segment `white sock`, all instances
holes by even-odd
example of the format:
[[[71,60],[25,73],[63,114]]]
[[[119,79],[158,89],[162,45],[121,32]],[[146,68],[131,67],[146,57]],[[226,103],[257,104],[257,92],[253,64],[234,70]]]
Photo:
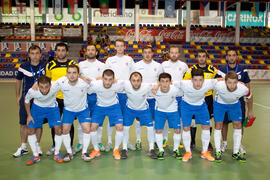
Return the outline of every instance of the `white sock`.
[[[27,149],[27,143],[22,143],[21,146],[22,149]]]
[[[110,127],[109,121],[108,123],[107,131],[108,135],[108,143],[112,144],[112,135],[113,127]]]
[[[102,134],[103,130],[103,127],[98,127],[97,132],[98,139],[98,143],[101,143]]]
[[[214,140],[216,151],[217,152],[221,151],[220,150],[221,140],[221,130],[219,130],[215,129],[214,134]]]
[[[152,127],[147,127],[147,137],[149,145],[149,151],[153,149],[154,149],[154,128]]]
[[[242,135],[242,130],[240,129],[234,129],[233,137],[234,143],[233,154],[234,154],[238,153],[240,148]]]
[[[83,133],[83,142],[82,146],[83,144],[82,148],[83,146],[82,150],[82,154],[86,153],[90,143],[91,138],[91,134],[89,133]]]
[[[208,146],[210,141],[210,130],[202,130],[201,138],[202,142],[202,153],[204,153],[208,150]]]
[[[223,141],[223,145],[227,145],[227,141]]]
[[[160,134],[156,133],[155,135],[156,139],[156,142],[158,146],[159,150],[160,151],[164,151],[163,146],[163,135],[161,132]]]
[[[163,138],[167,140],[168,140],[168,129],[169,131],[168,121],[166,121],[164,126],[163,133]]]
[[[62,144],[62,139],[63,141],[62,136],[61,134],[60,136],[55,134],[55,139],[54,137],[55,143],[55,155],[59,154],[60,149]]]
[[[68,154],[72,153],[71,144],[70,146],[71,142],[70,134],[69,133],[64,135],[63,133],[62,137],[64,145],[67,151],[67,153],[70,153]]]
[[[128,126],[124,126],[123,133],[123,149],[127,150],[127,146],[129,138],[129,131],[130,127]]]
[[[79,123],[77,127],[77,131],[79,144],[83,144],[83,131],[81,126],[80,123]]]
[[[174,133],[173,140],[174,140],[174,144],[173,151],[176,151],[179,147],[181,139],[181,133],[178,134]]]
[[[186,152],[191,152],[190,146],[191,142],[191,140],[190,131],[183,131],[182,138],[183,136],[183,142]]]
[[[91,137],[93,146],[95,150],[99,150],[98,143],[97,139],[98,141],[97,132],[98,131],[93,131],[95,132],[91,132]]]
[[[28,141],[34,156],[38,156],[37,143],[37,141],[36,134],[32,134],[34,135],[28,135]]]
[[[119,147],[121,144],[123,140],[123,131],[117,131],[116,129],[115,140],[115,145],[114,150],[119,149]]]
[[[140,122],[136,120],[135,119],[135,123],[136,135],[136,141],[137,141],[141,142],[141,129],[142,129],[140,125]]]

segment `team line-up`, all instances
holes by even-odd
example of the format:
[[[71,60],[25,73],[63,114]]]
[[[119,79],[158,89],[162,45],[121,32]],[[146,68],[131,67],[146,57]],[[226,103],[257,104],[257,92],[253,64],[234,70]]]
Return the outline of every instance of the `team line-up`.
[[[147,138],[149,146],[149,156],[154,159],[164,159],[164,151],[168,138],[168,128],[174,129],[173,140],[173,154],[175,158],[187,163],[192,157],[192,150],[195,146],[195,140],[196,124],[201,124],[202,130],[201,136],[202,144],[201,158],[218,162],[222,161],[222,154],[226,149],[227,145],[225,137],[221,146],[222,128],[228,126],[229,121],[233,121],[233,151],[232,158],[242,162],[246,161],[241,143],[242,135],[242,123],[245,118],[245,104],[248,108],[248,118],[254,118],[252,107],[253,99],[249,85],[250,80],[246,69],[237,64],[237,51],[228,49],[226,57],[229,64],[218,70],[206,63],[207,55],[206,51],[197,52],[198,63],[190,68],[183,62],[179,60],[181,50],[176,46],[170,46],[169,51],[170,60],[160,64],[152,60],[153,54],[152,47],[147,46],[142,49],[143,59],[135,64],[131,57],[124,55],[125,43],[122,39],[115,40],[116,55],[108,58],[105,64],[96,59],[98,52],[95,45],[89,43],[86,47],[86,59],[78,64],[74,60],[67,60],[68,46],[63,43],[57,44],[55,48],[56,58],[48,63],[41,61],[41,50],[37,45],[29,48],[29,60],[21,65],[18,71],[16,86],[16,92],[17,102],[20,107],[20,119],[22,144],[13,156],[18,157],[29,153],[26,145],[27,139],[34,156],[25,164],[29,165],[40,161],[41,149],[39,144],[41,136],[41,128],[46,119],[52,131],[53,145],[46,155],[53,155],[56,162],[71,161],[75,152],[81,151],[81,158],[85,161],[89,161],[101,155],[101,151],[109,151],[112,147],[112,137],[113,126],[116,130],[113,154],[114,159],[126,159],[128,155],[128,149],[141,149],[141,126],[147,126]],[[103,121],[107,115],[109,120],[108,127],[108,143],[106,149],[101,142]],[[129,128],[135,121],[136,131],[136,147],[133,147],[129,141]],[[76,117],[79,121],[78,130],[79,145],[73,150],[74,127],[73,123]],[[214,137],[215,157],[211,155],[210,131],[212,126],[211,120],[212,116],[215,123]],[[63,158],[60,152],[62,142],[66,149],[67,153]],[[181,135],[185,149],[184,156],[180,150]],[[91,153],[87,152],[91,141],[93,148]],[[213,101],[213,90],[217,92]],[[22,87],[22,95],[19,94]],[[121,143],[123,148],[119,150]]]

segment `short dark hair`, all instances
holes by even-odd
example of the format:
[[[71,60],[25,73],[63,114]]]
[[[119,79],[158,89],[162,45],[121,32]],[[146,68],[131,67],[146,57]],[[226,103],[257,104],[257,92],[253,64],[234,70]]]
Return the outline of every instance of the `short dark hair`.
[[[178,50],[180,54],[180,47],[175,45],[173,45],[169,47],[169,53],[173,47],[174,48],[178,49]]]
[[[236,49],[230,49],[226,51],[226,57],[228,54],[228,52],[233,51],[237,54],[235,55],[238,55],[238,53]]]
[[[116,46],[116,42],[122,42],[125,46],[125,42],[124,39],[120,38],[115,40],[115,44]]]
[[[229,79],[234,79],[238,80],[238,75],[233,71],[229,71],[225,76],[225,81],[227,81]]]
[[[96,51],[98,51],[98,50],[95,44],[91,43],[86,44],[86,48],[85,46],[86,50],[88,46],[94,46]]]
[[[38,84],[44,84],[48,83],[51,84],[51,78],[48,77],[44,75],[42,76],[40,76],[37,81]]]
[[[132,76],[140,76],[140,77],[142,81],[142,77],[141,73],[137,72],[132,72],[134,73],[131,73],[129,80],[131,80]]]
[[[62,42],[58,43],[57,43],[55,47],[55,51],[56,51],[58,47],[65,47],[66,51],[70,50],[69,49],[67,44]]]
[[[162,73],[159,75],[158,81],[159,79],[159,82],[162,78],[163,79],[167,78],[171,81],[172,78],[170,74],[168,73],[164,73],[166,72]]]
[[[192,78],[196,76],[200,76],[204,77],[204,72],[201,68],[197,68],[196,70],[196,68],[192,68],[191,73]]]
[[[28,53],[30,53],[30,51],[38,49],[40,52],[41,54],[41,48],[40,47],[36,45],[32,45],[30,48],[29,46]]]
[[[199,49],[196,53],[196,57],[197,57],[199,53],[205,53],[208,58],[208,54],[206,50],[202,49],[200,51]]]
[[[151,49],[151,51],[153,51],[153,47],[151,45],[147,45],[145,46],[144,46],[142,50],[143,50],[143,51],[147,49]]]
[[[107,69],[103,71],[102,77],[106,76],[104,75],[109,76],[113,76],[113,79],[115,77],[114,73],[111,69]]]
[[[75,64],[71,64],[67,66],[67,72],[68,70],[68,69],[72,68],[76,68],[78,73],[80,73],[80,71],[79,67]]]

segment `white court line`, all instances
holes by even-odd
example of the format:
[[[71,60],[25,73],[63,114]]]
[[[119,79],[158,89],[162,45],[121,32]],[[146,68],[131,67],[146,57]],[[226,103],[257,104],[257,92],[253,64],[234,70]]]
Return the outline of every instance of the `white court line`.
[[[257,103],[253,102],[255,103],[252,103],[258,106],[262,107],[266,109],[269,109],[270,111],[270,107],[268,106],[267,106]]]

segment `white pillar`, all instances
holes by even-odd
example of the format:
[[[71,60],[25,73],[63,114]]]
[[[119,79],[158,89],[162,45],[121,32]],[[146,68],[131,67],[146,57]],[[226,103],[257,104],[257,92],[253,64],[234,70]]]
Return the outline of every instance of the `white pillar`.
[[[139,41],[139,31],[140,27],[139,12],[139,4],[135,4],[135,22],[134,20],[135,28],[135,40],[138,41]]]
[[[190,18],[191,4],[190,0],[188,0],[186,3],[186,42],[190,42]]]
[[[236,4],[236,20],[235,35],[235,43],[239,43],[240,41],[240,16],[241,8],[241,4],[242,3],[238,2]]]
[[[223,14],[222,19],[222,27],[225,27],[226,25],[226,10]]]
[[[87,41],[88,34],[88,30],[87,15],[87,4],[88,4],[87,0],[83,0],[83,41]]]
[[[35,19],[34,4],[34,0],[30,0],[30,29],[31,37],[31,41],[35,41]]]
[[[180,25],[181,24],[182,26],[182,11],[183,11],[181,7],[178,11],[178,24]]]

